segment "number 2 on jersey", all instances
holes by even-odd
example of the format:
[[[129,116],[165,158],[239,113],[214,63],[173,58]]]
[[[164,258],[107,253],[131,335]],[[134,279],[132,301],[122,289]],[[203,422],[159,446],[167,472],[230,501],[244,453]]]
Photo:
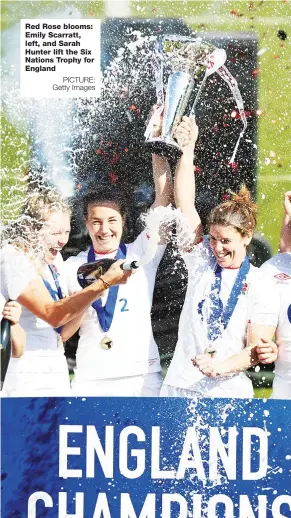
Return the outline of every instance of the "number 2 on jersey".
[[[123,298],[118,300],[120,301],[118,302],[123,302],[123,304],[120,311],[123,312],[129,311],[129,309],[127,307],[127,299]]]

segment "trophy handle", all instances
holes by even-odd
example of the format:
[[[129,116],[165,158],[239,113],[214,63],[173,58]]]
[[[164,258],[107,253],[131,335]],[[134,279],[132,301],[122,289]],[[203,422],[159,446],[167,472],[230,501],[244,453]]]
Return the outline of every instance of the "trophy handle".
[[[207,78],[207,75],[206,72],[200,86],[195,99],[189,116],[192,117],[196,116],[195,115],[195,111],[198,101],[205,86]]]
[[[205,86],[207,78],[215,72],[217,72],[224,63],[226,59],[226,53],[224,49],[220,49],[216,48],[212,53],[207,56],[206,65],[206,69],[204,77],[196,96],[196,97],[191,110],[190,116],[195,116],[195,109],[201,94]]]

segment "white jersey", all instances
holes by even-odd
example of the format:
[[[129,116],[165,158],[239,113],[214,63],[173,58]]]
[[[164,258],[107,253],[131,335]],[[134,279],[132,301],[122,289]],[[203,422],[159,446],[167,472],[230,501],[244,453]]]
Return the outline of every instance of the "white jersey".
[[[207,397],[253,397],[252,383],[244,373],[239,373],[228,376],[213,378],[208,377],[202,374],[197,367],[193,367],[191,359],[198,355],[204,354],[207,347],[213,346],[216,351],[215,357],[219,362],[241,352],[246,345],[248,324],[255,310],[257,323],[276,326],[277,312],[268,306],[262,294],[262,286],[259,280],[259,270],[251,265],[235,307],[228,324],[219,337],[210,344],[207,329],[207,318],[209,314],[210,302],[209,296],[215,277],[216,260],[210,248],[207,239],[190,253],[183,256],[188,270],[188,284],[186,296],[180,319],[179,326],[178,340],[172,361],[164,382],[165,386],[175,387],[195,392]],[[230,294],[238,273],[238,269],[227,269],[222,269],[220,298],[224,306]],[[263,300],[263,307],[259,306]],[[164,389],[161,394],[166,394]]]
[[[78,383],[84,383],[89,380],[96,380],[121,378],[157,372],[161,370],[158,348],[153,336],[151,321],[151,309],[156,272],[165,248],[165,245],[159,245],[156,253],[152,260],[144,266],[137,269],[124,285],[119,286],[116,304],[112,322],[108,332],[104,332],[101,327],[95,310],[92,306],[87,310],[79,331],[80,336],[76,358],[75,376],[72,385],[75,389]],[[81,289],[77,280],[77,271],[80,266],[87,262],[88,251],[79,253],[76,257],[71,257],[65,262],[65,266],[69,291],[71,293]],[[145,255],[147,248],[147,237],[143,231],[132,244],[126,245],[128,259],[137,261]],[[111,349],[106,350],[101,347],[100,343],[106,336],[112,340],[112,345]],[[114,257],[115,253],[103,255],[95,254],[95,260]],[[108,294],[107,289],[101,300],[104,307]]]
[[[69,380],[68,369],[63,346],[56,331],[51,326],[24,307],[22,307],[22,312],[19,323],[26,333],[26,350],[20,358],[11,358],[7,372],[3,389],[6,395],[17,396],[26,396],[67,395],[69,390]],[[12,299],[16,301],[29,283],[40,276],[36,268],[26,255],[10,245],[5,245],[1,252],[1,292],[6,300]],[[41,275],[54,287],[54,282],[51,272],[47,265],[43,265]],[[60,253],[55,262],[61,267],[62,261]],[[66,288],[60,282],[64,296],[67,292]]]
[[[272,398],[291,399],[291,253],[282,253],[275,256],[262,265],[260,270],[264,278],[272,278],[275,282],[277,290],[278,288],[280,299],[280,309],[278,326],[276,332],[276,342],[278,346],[278,358],[275,365],[275,376],[273,384],[273,389]]]

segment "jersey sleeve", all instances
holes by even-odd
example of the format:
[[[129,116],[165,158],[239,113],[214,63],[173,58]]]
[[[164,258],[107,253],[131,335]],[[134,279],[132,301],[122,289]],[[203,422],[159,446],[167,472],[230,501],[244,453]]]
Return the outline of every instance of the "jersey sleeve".
[[[279,318],[280,306],[280,301],[278,288],[273,280],[266,277],[260,272],[258,278],[252,287],[252,292],[250,314],[249,316],[251,323],[256,324],[277,327]]]
[[[144,232],[143,230],[132,244],[128,246],[127,259],[138,260],[146,260],[145,265],[150,263],[157,268],[160,262],[166,248],[166,244],[158,245],[152,241],[150,237],[145,230]]]
[[[189,273],[192,273],[201,266],[205,266],[209,265],[212,269],[215,263],[215,259],[211,250],[207,237],[203,237],[203,241],[193,247],[190,251],[183,251],[181,254]]]
[[[71,295],[77,292],[81,291],[81,287],[78,282],[77,277],[77,273],[79,266],[85,262],[85,260],[83,261],[77,256],[72,256],[65,261],[63,265],[63,275],[68,294]]]
[[[3,248],[1,255],[1,291],[5,298],[15,300],[20,296],[31,282],[39,277],[39,275],[35,264],[29,258],[26,254],[14,248],[13,246],[8,245]]]

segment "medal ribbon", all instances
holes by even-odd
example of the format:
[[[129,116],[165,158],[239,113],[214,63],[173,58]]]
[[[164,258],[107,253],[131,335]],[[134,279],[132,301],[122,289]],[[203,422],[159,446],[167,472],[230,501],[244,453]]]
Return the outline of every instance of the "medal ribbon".
[[[208,338],[211,343],[222,335],[222,333],[227,327],[238,301],[239,296],[241,293],[247,275],[250,269],[250,262],[248,256],[246,256],[240,268],[224,309],[220,297],[222,268],[217,264],[215,271],[215,279],[211,287],[211,291],[209,296],[210,302],[210,309],[209,314],[207,317],[207,328]],[[198,311],[203,321],[202,311],[202,307],[205,302],[205,298],[198,306]]]
[[[106,303],[103,307],[100,298],[93,302],[92,306],[95,310],[101,327],[104,332],[107,332],[110,328],[113,318],[118,295],[119,285],[109,287],[109,291]],[[126,248],[125,243],[121,242],[116,255],[114,259],[126,259]],[[88,253],[87,262],[95,262],[95,252],[93,246],[91,246]]]
[[[163,73],[163,53],[162,40],[158,38],[156,45],[155,52],[153,56],[152,64],[154,71],[155,76],[156,88],[157,104],[163,107],[164,105],[164,96]]]
[[[56,290],[54,290],[50,283],[47,280],[43,279],[43,281],[46,287],[54,301],[57,301],[63,299],[63,295],[62,292],[61,287],[58,280],[59,274],[56,269],[53,265],[48,265],[49,268],[55,283]],[[62,326],[55,328],[56,332],[60,334],[61,330],[62,330]]]

